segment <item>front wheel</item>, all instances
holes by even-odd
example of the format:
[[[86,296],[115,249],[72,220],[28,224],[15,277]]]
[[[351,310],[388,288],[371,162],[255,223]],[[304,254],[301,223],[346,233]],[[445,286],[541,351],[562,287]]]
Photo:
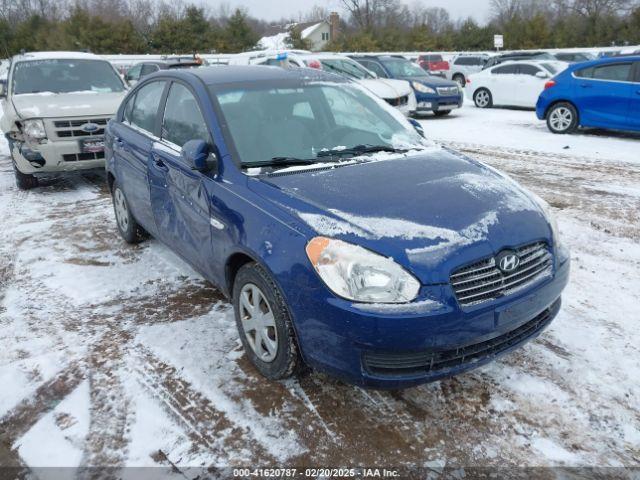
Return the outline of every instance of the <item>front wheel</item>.
[[[459,74],[455,74],[452,79],[458,83],[461,87],[464,87],[466,84],[466,80],[464,76],[465,75]]]
[[[142,227],[137,222],[130,211],[128,202],[122,190],[117,182],[115,182],[112,189],[112,197],[117,226],[119,232],[122,237],[127,243],[134,244],[140,243],[146,237],[146,233]]]
[[[566,102],[562,102],[552,106],[547,115],[547,125],[550,131],[555,134],[564,134],[571,133],[577,129],[578,125],[578,112],[572,104]]]
[[[451,110],[443,110],[439,111],[435,111],[434,114],[436,117],[440,117],[448,115],[451,113]]]
[[[491,92],[485,88],[481,88],[475,92],[473,97],[476,107],[481,108],[490,108],[493,106],[493,102]]]
[[[38,179],[34,175],[28,174],[23,173],[19,171],[14,161],[13,166],[16,184],[19,190],[28,190],[37,187],[39,184]]]
[[[251,362],[266,378],[274,380],[287,378],[293,376],[302,364],[297,345],[291,319],[284,299],[270,274],[261,266],[255,263],[249,263],[240,268],[235,278],[233,288],[233,302],[237,327],[246,354]]]

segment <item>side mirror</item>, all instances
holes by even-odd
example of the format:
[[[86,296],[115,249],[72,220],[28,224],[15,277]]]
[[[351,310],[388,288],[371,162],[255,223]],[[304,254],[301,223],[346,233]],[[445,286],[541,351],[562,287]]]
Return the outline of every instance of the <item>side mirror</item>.
[[[1,79],[3,80],[0,80],[0,98],[6,98],[7,94],[7,82],[5,79]]]
[[[191,169],[204,173],[214,170],[217,170],[217,158],[206,141],[199,139],[194,140],[190,140],[183,145],[181,154],[182,158]]]
[[[548,78],[548,74],[542,71],[538,71],[535,76],[538,78],[543,79],[544,79]]]
[[[426,138],[424,130],[421,124],[416,120],[412,118],[408,118],[409,121],[417,132],[418,134],[424,138]]]

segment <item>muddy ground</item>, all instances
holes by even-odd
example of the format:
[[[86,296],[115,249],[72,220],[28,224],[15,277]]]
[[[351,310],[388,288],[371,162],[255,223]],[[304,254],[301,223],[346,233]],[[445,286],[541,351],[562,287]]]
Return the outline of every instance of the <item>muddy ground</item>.
[[[565,241],[572,247],[572,277],[560,315],[540,338],[497,362],[458,377],[402,391],[386,392],[363,390],[312,372],[297,380],[270,383],[259,376],[245,359],[236,334],[231,309],[219,292],[155,240],[129,247],[118,237],[103,176],[96,172],[56,180],[29,192],[16,191],[7,154],[0,157],[0,390],[0,465],[28,468],[40,466],[164,466],[191,479],[190,467],[225,466],[417,466],[435,469],[480,466],[640,466],[640,169],[637,165],[468,144],[449,145],[507,172],[549,202],[557,212]]]

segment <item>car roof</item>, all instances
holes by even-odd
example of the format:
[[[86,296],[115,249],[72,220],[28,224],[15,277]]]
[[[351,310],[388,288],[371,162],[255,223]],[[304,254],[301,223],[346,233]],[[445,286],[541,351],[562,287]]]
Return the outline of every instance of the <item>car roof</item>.
[[[588,68],[594,66],[617,63],[640,62],[640,55],[625,55],[621,56],[603,57],[597,59],[573,64],[569,67],[572,71],[579,69]]]
[[[304,68],[294,68],[288,69],[275,66],[253,65],[222,65],[220,66],[210,66],[193,69],[163,70],[162,75],[185,79],[196,77],[207,85],[212,85],[232,83],[255,83],[275,81],[298,81],[302,84],[311,81],[324,81],[338,83],[348,82],[341,77],[318,69]],[[155,72],[154,76],[160,74]]]
[[[103,58],[94,54],[85,52],[63,51],[43,51],[39,52],[28,52],[14,56],[12,60],[16,62],[34,60],[55,59],[62,59],[66,60],[73,59],[83,59],[102,60],[107,61]]]

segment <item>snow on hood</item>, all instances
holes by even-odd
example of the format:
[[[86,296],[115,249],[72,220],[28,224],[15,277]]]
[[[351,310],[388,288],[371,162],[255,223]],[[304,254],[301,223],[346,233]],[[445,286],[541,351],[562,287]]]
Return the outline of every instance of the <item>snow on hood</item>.
[[[350,241],[392,258],[413,272],[425,283],[447,282],[450,271],[468,258],[472,260],[492,255],[502,249],[544,239],[550,240],[550,227],[539,206],[521,187],[479,163],[448,151],[433,149],[384,161],[360,163],[319,171],[299,171],[279,176],[264,176],[254,185],[257,191],[292,214],[315,234]]]
[[[76,92],[56,94],[51,92],[45,92],[34,94],[19,94],[11,97],[15,109],[21,118],[53,118],[70,116],[111,116],[115,114],[126,92],[117,92],[101,93],[93,91]]]
[[[393,99],[410,94],[411,89],[407,81],[401,80],[377,79],[360,79],[355,81],[370,91],[380,98],[389,99]]]

